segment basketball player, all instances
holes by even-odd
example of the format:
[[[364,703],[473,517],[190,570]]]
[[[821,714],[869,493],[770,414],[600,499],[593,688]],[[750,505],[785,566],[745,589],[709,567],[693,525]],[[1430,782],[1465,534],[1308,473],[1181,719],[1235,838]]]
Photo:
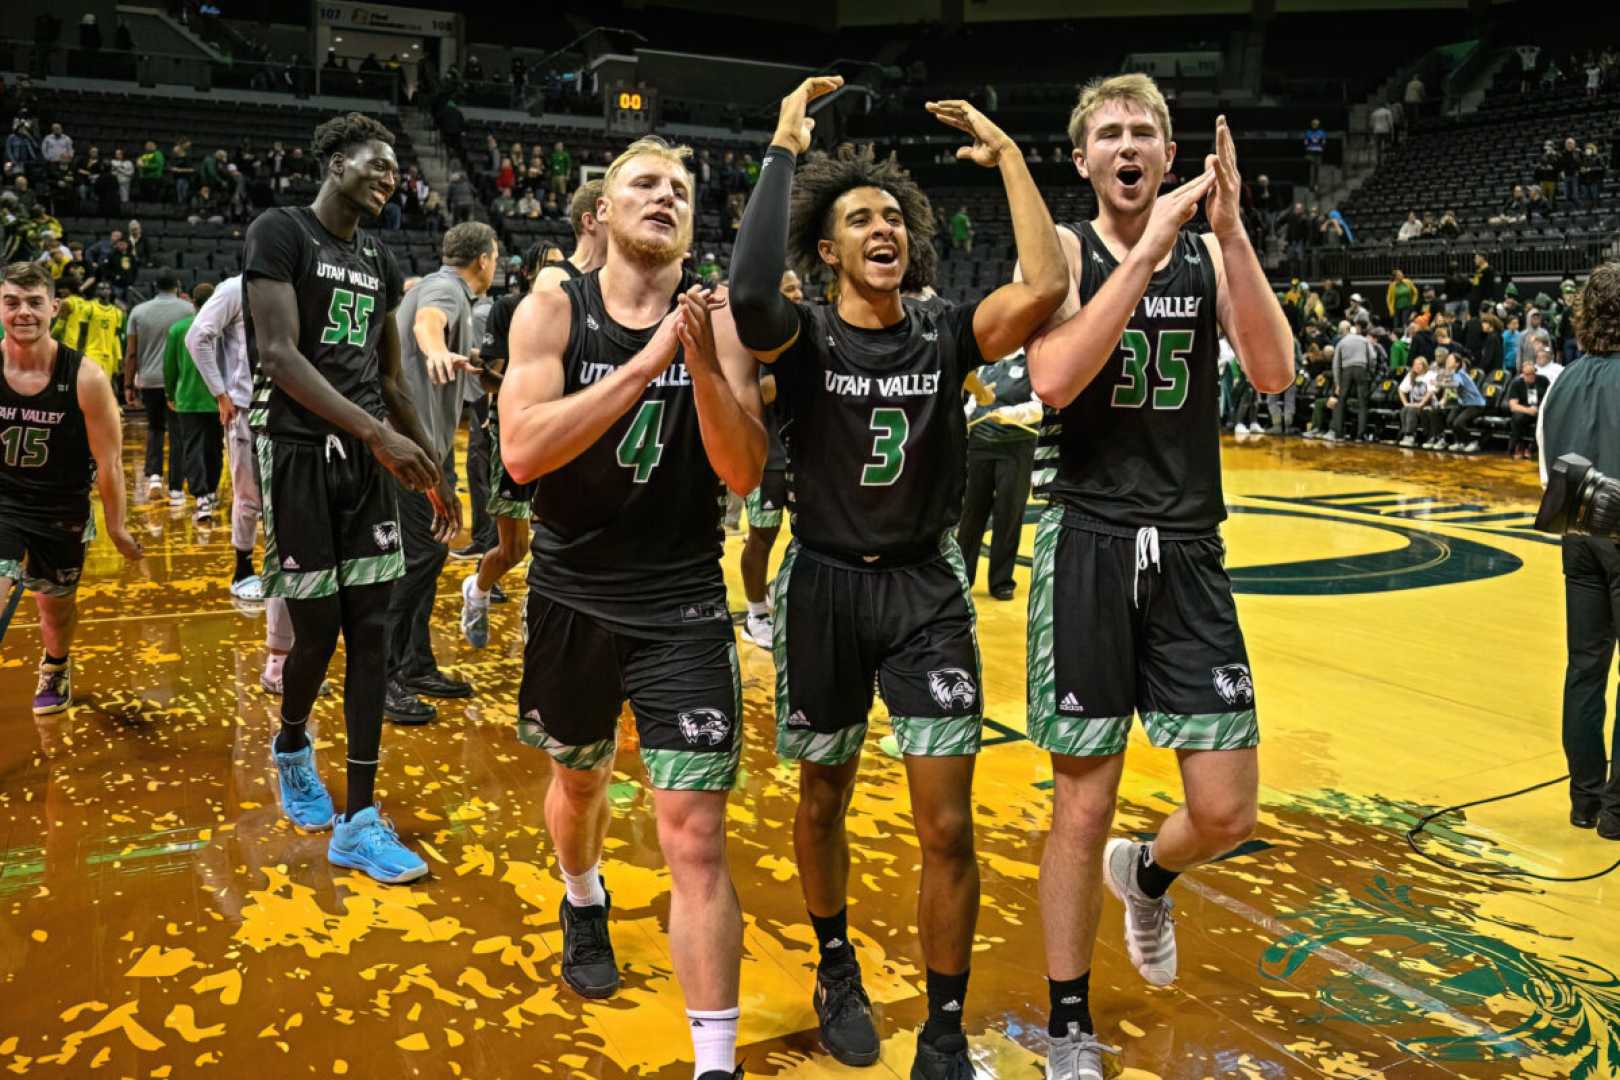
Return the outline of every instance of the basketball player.
[[[584,997],[607,997],[619,982],[606,922],[610,905],[598,868],[609,818],[607,790],[615,756],[618,713],[628,696],[652,788],[659,840],[672,875],[668,944],[690,1016],[697,1078],[724,1080],[734,1071],[742,921],[725,854],[725,801],[736,775],[741,739],[741,686],[721,564],[721,484],[740,494],[758,486],[766,454],[755,362],[737,341],[728,315],[681,266],[692,235],[692,178],[685,164],[690,150],[650,137],[633,142],[609,167],[596,208],[609,245],[600,270],[532,293],[513,316],[509,368],[499,400],[504,466],[518,484],[534,481],[532,554],[525,616],[527,639],[518,709],[554,760],[545,814],[567,890],[560,914],[564,936],[563,979]]]
[[[351,113],[321,124],[312,143],[326,176],[312,206],[266,210],[247,230],[244,259],[246,349],[262,376],[254,405],[265,409],[265,435],[258,440],[265,536],[265,593],[286,598],[296,635],[285,665],[280,729],[272,746],[282,808],[294,825],[309,831],[333,826],[328,859],[389,884],[414,880],[427,872],[426,864],[403,844],[373,802],[383,714],[387,614],[391,583],[404,571],[394,490],[384,468],[411,490],[448,492],[403,384],[395,309],[403,292],[400,273],[386,247],[358,226],[362,216],[375,218],[397,185],[398,167],[389,130],[365,115]],[[346,812],[334,820],[334,806],[317,773],[305,723],[341,631],[347,648],[344,706],[348,743]]]
[[[1075,165],[1097,194],[1098,217],[1059,230],[1073,287],[1063,308],[1027,351],[1033,388],[1047,408],[1036,457],[1036,490],[1052,501],[1037,529],[1028,620],[1028,735],[1053,755],[1054,821],[1042,861],[1040,888],[1050,988],[1048,1076],[1054,1080],[1101,1080],[1102,1053],[1088,1009],[1090,971],[1102,883],[1124,902],[1128,954],[1145,980],[1163,986],[1176,975],[1176,949],[1167,888],[1177,875],[1234,848],[1253,830],[1257,796],[1257,730],[1253,686],[1217,527],[1225,517],[1219,459],[1218,331],[1231,337],[1249,380],[1262,393],[1281,392],[1293,377],[1290,330],[1241,223],[1235,149],[1223,116],[1202,174],[1161,198],[1158,187],[1175,154],[1166,102],[1150,77],[1134,73],[1091,82],[1082,92],[1069,122]],[[1177,750],[1188,803],[1165,820],[1151,844],[1108,838],[1132,713],[1140,713],[1151,744]],[[1181,232],[1206,196],[1211,233]]]
[[[967,436],[961,398],[969,375],[987,357],[1010,353],[1057,310],[1067,287],[1055,228],[1018,148],[997,126],[964,101],[928,103],[929,112],[974,140],[957,157],[1000,170],[1028,280],[1002,286],[980,302],[939,309],[901,297],[932,277],[934,219],[926,197],[892,159],[878,163],[870,151],[814,155],[794,171],[811,138],[806,104],[842,84],[838,77],[810,78],[783,101],[778,126],[740,230],[732,270],[734,315],[742,342],[772,366],[788,452],[794,536],[775,581],[777,755],[801,763],[794,851],[820,953],[815,1004],[823,1046],[843,1064],[871,1065],[880,1046],[847,928],[848,844],[844,821],[854,789],[876,676],[904,755],[922,862],[918,923],[926,970],[928,1018],[919,1036],[911,1076],[919,1080],[972,1075],[961,1021],[980,892],[972,829],[971,785],[983,711],[974,609],[954,532],[962,500]],[[790,253],[803,272],[822,264],[837,272],[837,305],[794,305],[777,292],[779,270]]]
[[[529,522],[534,484],[516,484],[501,461],[498,401],[490,411],[487,428],[490,442],[490,497],[487,509],[496,522],[498,545],[483,554],[476,573],[463,579],[461,624],[465,640],[478,649],[488,645],[490,595],[502,576],[522,560],[530,544]],[[575,238],[574,252],[560,262],[545,262],[551,245],[533,245],[525,259],[524,276],[533,290],[556,286],[599,269],[606,257],[607,233],[597,220],[597,203],[603,188],[601,179],[582,184],[570,201],[570,218]],[[513,315],[527,294],[509,293],[495,300],[486,327],[480,356],[487,387],[497,393],[510,355],[509,338]]]
[[[74,349],[53,339],[48,331],[58,311],[50,270],[32,262],[6,265],[0,283],[0,325],[4,326],[0,372],[0,612],[8,611],[13,588],[25,587],[34,591],[44,648],[33,705],[36,716],[63,712],[73,703],[70,649],[76,622],[76,591],[94,526],[89,494],[93,480],[100,493],[108,535],[125,559],[141,558],[141,544],[126,530],[120,407],[105,372]]]
[[[779,415],[773,405],[776,394],[775,377],[762,365],[760,383],[769,450],[761,485],[745,498],[748,528],[740,556],[740,571],[747,607],[743,630],[743,637],[762,648],[773,649],[774,635],[767,599],[767,577],[769,557],[780,530],[783,509],[787,501],[787,453],[781,437]],[[800,279],[795,270],[787,269],[782,275],[777,289],[792,304],[802,304],[804,295]]]

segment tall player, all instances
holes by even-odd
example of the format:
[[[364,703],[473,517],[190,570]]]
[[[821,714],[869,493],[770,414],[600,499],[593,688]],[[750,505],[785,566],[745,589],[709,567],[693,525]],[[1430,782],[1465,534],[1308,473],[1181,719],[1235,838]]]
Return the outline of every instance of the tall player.
[[[800,762],[800,799],[793,833],[799,873],[821,954],[814,1002],[825,1048],[845,1064],[870,1065],[879,1057],[879,1042],[847,929],[848,844],[844,821],[854,790],[875,676],[888,706],[905,762],[923,864],[917,919],[926,967],[928,1018],[918,1039],[913,1080],[971,1076],[961,1018],[980,892],[972,829],[971,787],[983,710],[974,608],[954,532],[963,493],[967,436],[961,398],[969,375],[984,359],[1011,352],[1057,311],[1066,291],[1063,257],[1051,219],[1016,144],[965,101],[929,103],[929,112],[974,140],[957,157],[1000,170],[1028,279],[1000,287],[980,302],[939,309],[901,296],[931,281],[933,217],[927,198],[896,164],[865,153],[817,154],[794,171],[811,138],[806,104],[843,81],[825,76],[808,80],[783,101],[778,126],[740,230],[733,265],[733,309],[742,342],[772,366],[789,458],[794,536],[775,583],[777,754]],[[804,271],[824,265],[837,273],[837,306],[792,304],[776,288],[787,255]]]
[[[1069,121],[1075,165],[1097,194],[1098,217],[1059,230],[1074,289],[1045,332],[1029,343],[1032,388],[1048,407],[1037,454],[1037,490],[1052,502],[1037,527],[1028,630],[1028,719],[1030,739],[1051,752],[1055,779],[1053,821],[1041,866],[1040,889],[1051,997],[1049,1075],[1052,1080],[1101,1080],[1102,1052],[1089,1013],[1089,976],[1103,883],[1124,902],[1127,949],[1137,970],[1154,986],[1173,980],[1177,957],[1167,889],[1176,876],[1237,846],[1254,828],[1258,785],[1255,695],[1217,527],[1225,517],[1218,440],[1218,330],[1233,341],[1247,376],[1259,392],[1281,392],[1293,377],[1290,330],[1242,226],[1234,145],[1224,117],[1217,120],[1216,147],[1201,175],[1161,198],[1158,187],[1176,152],[1165,100],[1150,77],[1133,73],[1087,84]],[[1151,844],[1108,838],[1132,714],[1139,713],[1152,745],[1176,749],[1188,802],[1165,820]],[[1206,196],[1211,234],[1181,232]]]
[[[722,572],[721,486],[746,493],[760,482],[766,448],[754,359],[738,344],[729,317],[681,267],[691,239],[693,180],[684,162],[691,152],[651,137],[635,141],[608,168],[597,207],[609,243],[601,269],[531,294],[513,317],[509,368],[499,400],[504,465],[518,483],[534,481],[532,555],[525,615],[527,638],[518,708],[554,761],[544,812],[568,893],[561,905],[563,980],[585,997],[606,997],[620,981],[608,933],[609,900],[598,868],[609,818],[607,789],[615,757],[618,713],[628,697],[652,788],[659,840],[672,876],[668,942],[691,1022],[697,1078],[724,1080],[734,1071],[742,921],[725,854],[725,804],[737,770],[741,738],[740,679]]]
[[[520,562],[529,548],[532,484],[519,484],[507,473],[501,458],[498,400],[490,410],[487,428],[490,444],[490,496],[487,510],[496,522],[498,545],[483,554],[476,572],[463,580],[461,628],[467,641],[478,649],[488,645],[490,594],[504,574]],[[525,256],[524,275],[532,290],[557,286],[597,270],[606,259],[607,231],[597,220],[597,202],[604,188],[601,179],[582,184],[570,201],[570,218],[575,238],[575,249],[565,261],[548,262],[546,257],[554,248],[538,243]],[[488,318],[480,352],[481,374],[486,386],[497,393],[510,356],[509,338],[513,316],[526,293],[509,293],[495,300]]]
[[[141,544],[126,530],[120,408],[107,374],[78,351],[51,338],[49,331],[57,310],[51,274],[38,263],[14,263],[6,266],[0,279],[0,325],[4,326],[0,371],[0,612],[8,612],[13,588],[26,587],[34,592],[44,647],[32,709],[36,715],[62,712],[72,705],[71,645],[76,622],[76,592],[88,544],[95,534],[89,492],[93,481],[99,490],[109,535],[118,551],[130,560],[142,557]]]
[[[272,747],[284,813],[302,830],[333,828],[328,859],[389,884],[414,880],[428,871],[373,804],[383,715],[390,584],[404,572],[395,496],[384,469],[413,491],[434,488],[446,504],[451,498],[403,382],[394,312],[403,292],[400,273],[388,249],[358,226],[362,216],[375,218],[397,185],[398,167],[389,130],[363,114],[349,113],[316,128],[312,147],[326,174],[312,206],[266,210],[247,230],[244,260],[246,347],[262,376],[256,397],[265,410],[265,435],[258,440],[265,543],[265,593],[285,598],[296,635],[284,667],[280,728]],[[305,725],[341,631],[347,647],[344,705],[348,742],[346,812],[334,821],[334,806],[319,777]]]

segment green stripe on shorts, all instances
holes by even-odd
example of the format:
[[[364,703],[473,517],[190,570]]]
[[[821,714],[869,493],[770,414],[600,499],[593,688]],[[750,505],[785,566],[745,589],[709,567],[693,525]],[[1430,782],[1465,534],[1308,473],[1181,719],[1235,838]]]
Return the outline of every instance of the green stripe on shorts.
[[[617,751],[616,737],[576,746],[564,744],[547,733],[540,722],[523,717],[518,720],[517,731],[520,742],[544,751],[558,764],[571,770],[588,771],[597,767],[605,760],[610,760]]]
[[[404,575],[404,557],[401,549],[385,554],[345,560],[340,563],[337,574],[337,581],[344,587],[370,585],[393,581]]]
[[[725,753],[643,748],[641,754],[652,785],[657,790],[729,791],[735,783],[744,735],[742,724],[742,687],[737,649],[734,640],[727,648],[732,684],[732,716],[736,725],[730,750]]]
[[[982,716],[975,715],[967,717],[912,717],[892,716],[891,721],[902,753],[911,756],[944,757],[973,755],[979,753],[982,728]]]
[[[260,435],[255,437],[255,446],[260,469],[261,503],[261,517],[264,533],[264,556],[261,576],[266,597],[286,597],[281,579],[280,561],[275,538],[275,515],[271,496],[273,473],[273,444],[267,437]]]
[[[776,678],[775,693],[775,708],[779,753],[781,753],[782,738],[787,729],[787,721],[792,714],[787,653],[788,594],[792,573],[801,545],[793,539],[787,546],[775,580],[772,584],[773,630],[772,652]]]
[[[21,564],[18,560],[10,559],[0,560],[0,578],[9,579],[15,583],[20,582],[22,569]]]
[[[1176,714],[1160,712],[1143,712],[1142,721],[1151,742],[1154,747],[1196,750],[1232,750],[1254,748],[1259,741],[1256,709],[1207,714]]]
[[[532,506],[530,502],[506,499],[499,494],[505,474],[504,465],[501,455],[498,420],[487,427],[490,438],[489,496],[486,505],[487,512],[492,516],[512,519],[529,520],[532,516]]]
[[[776,748],[779,758],[790,761],[807,761],[815,764],[832,766],[844,763],[859,751],[867,732],[867,725],[864,721],[832,733],[820,733],[809,730],[790,730],[779,722]]]

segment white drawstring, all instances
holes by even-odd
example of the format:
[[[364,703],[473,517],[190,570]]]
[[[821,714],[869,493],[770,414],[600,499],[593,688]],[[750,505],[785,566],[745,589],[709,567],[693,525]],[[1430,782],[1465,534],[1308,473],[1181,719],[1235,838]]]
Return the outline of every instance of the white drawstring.
[[[1140,573],[1151,566],[1156,569],[1160,569],[1160,548],[1157,527],[1139,527],[1136,536],[1136,565],[1133,580],[1133,607],[1139,607],[1138,592]]]
[[[325,460],[330,463],[334,448],[342,460],[347,461],[346,451],[340,438],[334,433],[329,433],[326,438],[325,449]]]

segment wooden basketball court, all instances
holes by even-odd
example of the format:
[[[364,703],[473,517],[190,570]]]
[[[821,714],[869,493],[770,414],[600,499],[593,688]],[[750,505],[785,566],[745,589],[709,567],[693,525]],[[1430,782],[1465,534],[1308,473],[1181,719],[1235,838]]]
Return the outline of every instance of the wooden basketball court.
[[[414,887],[386,887],[326,863],[324,836],[297,835],[279,816],[267,752],[277,704],[258,689],[264,623],[231,605],[228,528],[200,529],[165,505],[133,507],[149,556],[132,568],[98,540],[82,585],[75,709],[36,723],[28,708],[40,639],[26,598],[0,655],[0,1062],[19,1076],[687,1077],[683,1006],[662,937],[669,899],[632,727],[623,729],[607,863],[624,988],[612,1001],[584,1003],[558,979],[560,885],[541,823],[548,764],[514,729],[519,603],[494,608],[491,648],[470,650],[456,632],[461,563],[446,569],[435,618],[438,658],[478,686],[471,703],[445,702],[434,726],[386,731],[379,789],[403,836],[427,856],[433,876]],[[1171,989],[1146,987],[1123,954],[1118,904],[1107,901],[1091,996],[1101,1035],[1122,1047],[1127,1077],[1599,1077],[1620,1075],[1620,874],[1574,885],[1470,876],[1418,858],[1404,837],[1415,815],[1559,776],[1563,630],[1559,547],[1527,529],[1539,488],[1527,463],[1251,438],[1223,446],[1231,518],[1225,531],[1262,712],[1262,810],[1255,840],[1176,884],[1182,975]],[[1046,1006],[1035,875],[1048,814],[1048,760],[1024,740],[1024,568],[1017,601],[999,604],[976,588],[990,725],[975,787],[984,897],[966,1019],[981,1074],[1036,1078]],[[789,837],[796,776],[774,759],[770,656],[741,644],[749,740],[731,810],[731,859],[746,918],[740,1058],[750,1076],[855,1075],[817,1050],[811,999],[815,947],[798,892]],[[905,1076],[924,1006],[914,913],[917,863],[900,763],[880,752],[875,723],[852,818],[851,922],[887,1045],[873,1077]],[[1565,790],[1558,786],[1442,820],[1427,847],[1451,859],[1566,876],[1598,871],[1620,857],[1620,846],[1568,827]],[[1137,733],[1128,756],[1118,828],[1148,835],[1180,796],[1172,754],[1149,749]],[[341,702],[317,704],[318,751],[333,789],[342,788]],[[733,607],[742,607],[734,537],[727,540]]]

